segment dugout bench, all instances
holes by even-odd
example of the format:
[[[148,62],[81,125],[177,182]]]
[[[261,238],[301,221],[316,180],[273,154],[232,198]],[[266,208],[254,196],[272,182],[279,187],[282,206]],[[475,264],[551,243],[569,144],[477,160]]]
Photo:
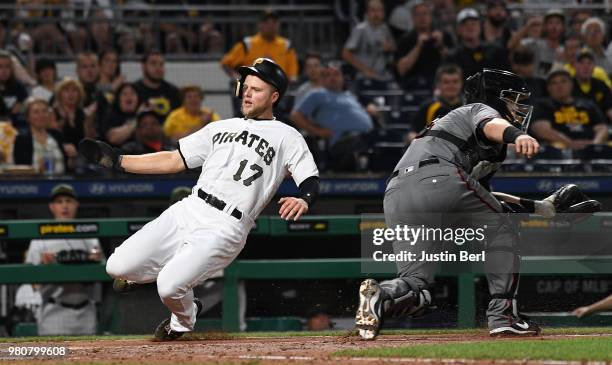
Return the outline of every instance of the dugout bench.
[[[238,281],[245,279],[327,279],[372,277],[379,278],[387,278],[393,275],[366,273],[362,268],[363,260],[359,258],[339,259],[237,260],[225,269],[222,311],[222,326],[225,331],[239,331],[238,300]],[[0,224],[0,239],[18,239],[49,238],[119,237],[131,235],[149,220],[143,219],[102,219],[96,220],[86,219],[63,222],[43,220],[21,221],[5,221]],[[44,265],[10,264],[0,266],[0,284],[89,282],[108,281],[112,280],[106,273],[103,265],[95,264],[65,265]],[[305,235],[306,236],[360,234],[361,216],[306,216],[299,222],[288,222],[276,217],[260,217],[251,234],[258,235],[278,236]],[[528,256],[522,258],[522,275],[545,274],[565,275],[582,274],[612,274],[612,256],[605,256],[589,258],[564,257]],[[450,275],[458,277],[458,326],[462,328],[476,327],[475,279],[480,275],[476,273],[446,273],[442,272],[438,275]],[[600,227],[602,217],[611,218],[612,214],[603,213],[593,217],[577,227]],[[395,265],[389,262],[376,264],[384,265],[376,272],[393,272]]]

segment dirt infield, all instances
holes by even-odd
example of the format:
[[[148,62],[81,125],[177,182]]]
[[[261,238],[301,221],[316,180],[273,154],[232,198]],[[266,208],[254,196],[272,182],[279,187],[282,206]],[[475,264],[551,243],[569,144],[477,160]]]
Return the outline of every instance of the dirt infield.
[[[41,363],[75,363],[118,364],[171,364],[184,363],[203,364],[326,364],[387,364],[391,363],[430,364],[546,364],[546,361],[535,361],[447,360],[383,358],[339,358],[330,356],[336,351],[346,349],[362,349],[367,347],[394,346],[403,346],[409,344],[442,344],[461,342],[472,342],[485,340],[496,341],[513,341],[513,338],[491,339],[484,330],[482,334],[408,335],[382,335],[375,341],[361,341],[357,336],[316,336],[294,337],[255,337],[233,338],[226,335],[210,335],[207,339],[197,338],[188,339],[172,342],[156,342],[144,339],[120,340],[67,341],[59,342],[21,342],[17,344],[0,343],[0,363],[24,364]],[[10,358],[6,358],[10,346],[18,346],[24,348],[39,346],[51,347],[55,346],[68,348],[67,356],[44,359],[40,357],[34,358],[25,356]],[[574,335],[545,335],[538,338],[544,341],[553,341],[560,338],[576,337]],[[565,364],[556,360],[555,364]]]

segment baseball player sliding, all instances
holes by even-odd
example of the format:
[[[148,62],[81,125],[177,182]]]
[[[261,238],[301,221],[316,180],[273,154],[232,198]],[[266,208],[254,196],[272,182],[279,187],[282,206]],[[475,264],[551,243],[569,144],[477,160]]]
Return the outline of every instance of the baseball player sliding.
[[[502,70],[486,69],[466,79],[465,89],[467,105],[457,108],[434,122],[414,140],[396,166],[387,186],[384,199],[384,213],[387,227],[408,226],[463,225],[462,219],[471,218],[470,227],[486,227],[486,260],[484,264],[491,298],[486,313],[490,335],[537,335],[541,331],[537,324],[518,313],[516,299],[518,286],[520,258],[517,251],[517,237],[514,227],[507,214],[510,209],[539,214],[548,218],[559,212],[593,212],[600,209],[600,203],[584,196],[575,185],[564,186],[545,200],[531,200],[504,194],[493,195],[480,183],[495,172],[505,158],[508,144],[514,144],[516,152],[531,158],[539,151],[539,143],[527,133],[532,106],[519,103],[529,97],[525,82],[515,74]],[[417,261],[398,262],[398,278],[378,283],[372,279],[366,279],[360,286],[356,325],[362,338],[369,340],[376,338],[385,315],[419,315],[431,303],[430,286],[433,282],[437,262]],[[393,250],[421,251],[429,253],[441,252],[437,242],[424,242],[414,246],[395,241]],[[433,216],[440,217],[440,221],[432,222]],[[430,213],[449,213],[436,216]]]
[[[200,130],[179,140],[179,147],[176,151],[137,155],[123,155],[103,142],[87,139],[80,143],[79,150],[87,159],[104,167],[139,174],[169,174],[202,166],[202,171],[191,195],[170,207],[154,220],[123,242],[108,259],[106,269],[108,274],[116,279],[114,287],[124,289],[140,284],[156,281],[159,295],[172,314],[156,328],[155,337],[159,340],[173,340],[194,329],[197,316],[203,306],[194,296],[192,288],[227,266],[241,251],[257,216],[270,200],[289,172],[300,190],[300,198],[284,197],[279,200],[281,218],[296,220],[310,209],[317,197],[319,188],[318,169],[301,134],[293,128],[274,119],[273,106],[278,103],[286,91],[288,82],[286,75],[279,66],[270,59],[260,58],[250,67],[241,67],[237,70],[241,76],[236,90],[238,97],[242,99],[241,108],[244,118],[232,118],[209,124]]]

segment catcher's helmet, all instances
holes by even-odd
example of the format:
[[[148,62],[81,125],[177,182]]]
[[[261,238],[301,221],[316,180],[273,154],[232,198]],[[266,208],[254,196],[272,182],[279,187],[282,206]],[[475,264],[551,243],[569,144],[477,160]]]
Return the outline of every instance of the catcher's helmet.
[[[245,80],[248,75],[254,75],[271,85],[275,87],[279,94],[279,96],[274,105],[278,103],[285,93],[288,85],[288,79],[285,73],[278,64],[276,64],[273,60],[266,58],[259,58],[254,61],[252,66],[240,66],[237,71],[242,76],[237,82],[235,93],[236,97],[242,98],[243,92],[243,85]]]
[[[511,72],[501,70],[484,68],[482,72],[477,73],[467,78],[464,91],[467,103],[483,103],[497,110],[501,116],[521,129],[526,132],[528,127],[532,112],[533,107],[527,104],[518,103],[530,97],[530,93],[523,79]]]

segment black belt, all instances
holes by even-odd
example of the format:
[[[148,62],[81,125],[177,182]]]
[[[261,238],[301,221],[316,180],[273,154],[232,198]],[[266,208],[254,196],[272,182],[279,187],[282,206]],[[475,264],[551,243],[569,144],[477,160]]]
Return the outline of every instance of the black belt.
[[[86,300],[80,303],[76,304],[71,304],[60,302],[55,300],[55,298],[49,298],[47,303],[50,303],[58,305],[63,307],[72,309],[77,310],[86,307],[91,302],[88,300]]]
[[[436,164],[440,162],[438,158],[430,158],[428,159],[427,159],[419,161],[418,166],[419,168],[430,164]],[[393,172],[389,178],[388,181],[398,176],[400,171],[401,170],[397,170]]]
[[[207,193],[200,188],[198,191],[198,197],[205,201],[206,203],[219,210],[223,211],[227,204],[223,201],[212,195]],[[235,208],[234,208],[230,215],[239,220],[241,219],[243,215],[242,212]]]

